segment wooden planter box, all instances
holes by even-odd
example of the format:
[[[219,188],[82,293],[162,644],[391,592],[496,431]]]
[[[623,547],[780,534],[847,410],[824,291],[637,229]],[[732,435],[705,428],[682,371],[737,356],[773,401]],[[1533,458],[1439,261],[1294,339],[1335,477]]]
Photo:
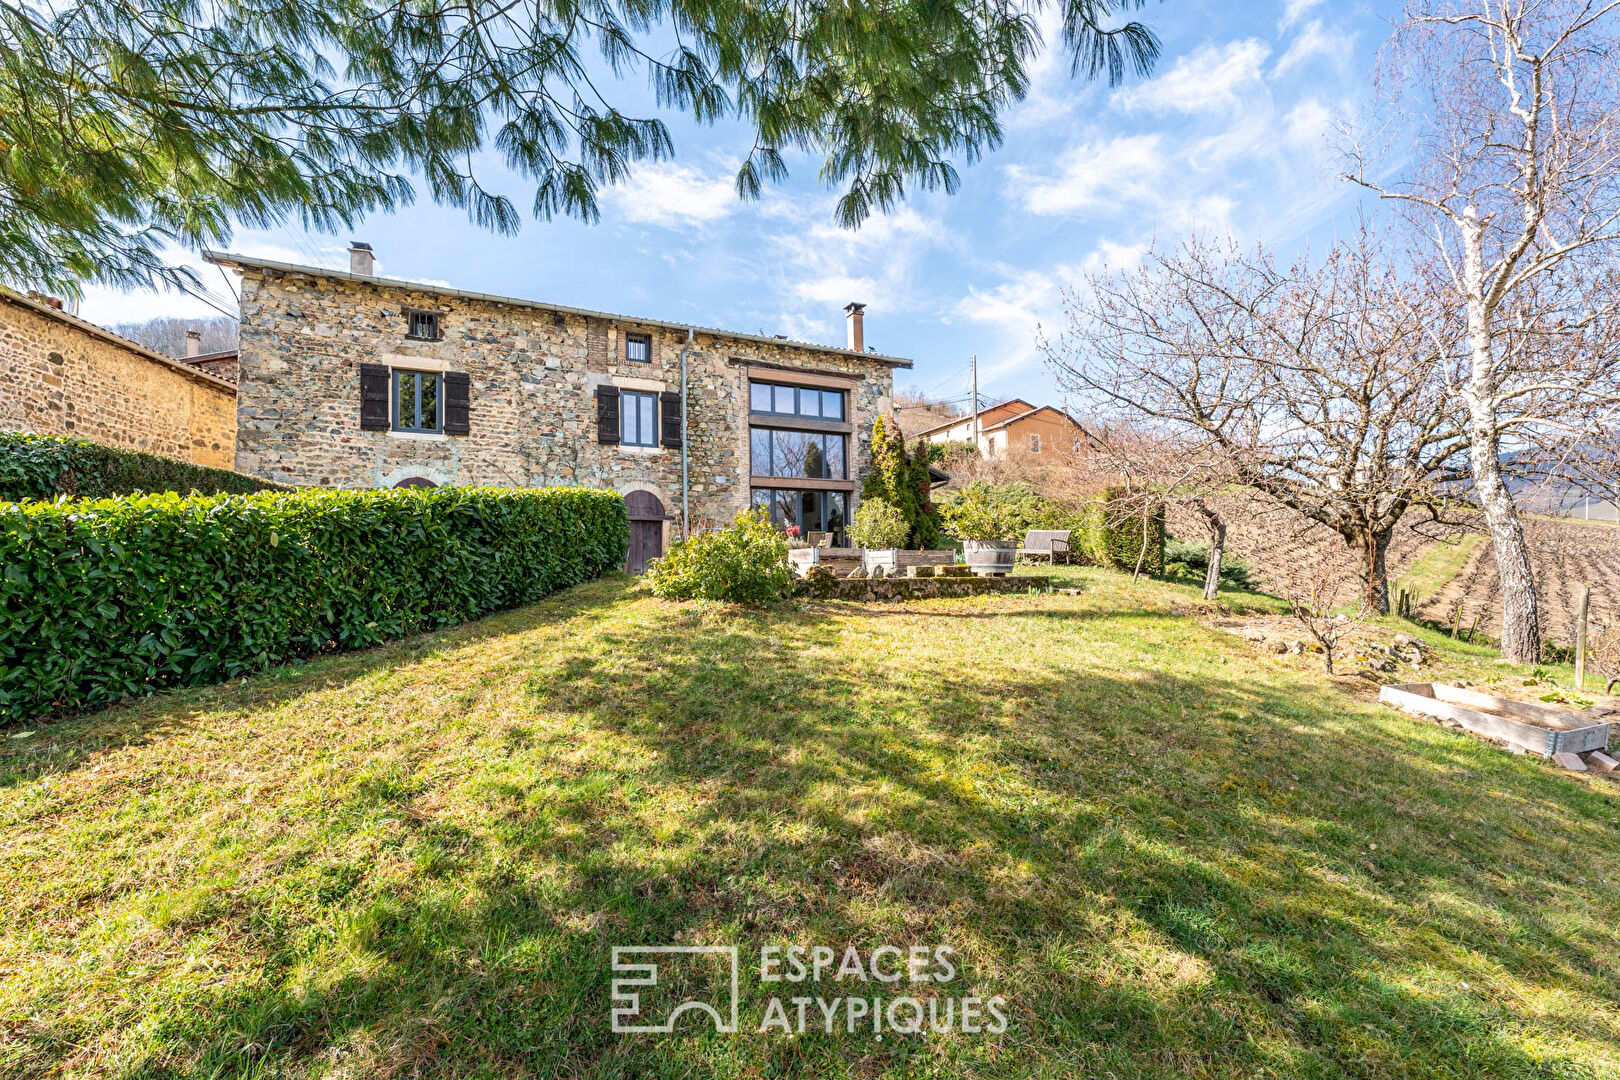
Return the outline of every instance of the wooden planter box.
[[[1467,730],[1548,758],[1561,751],[1578,754],[1607,748],[1610,725],[1576,713],[1487,694],[1441,683],[1423,683],[1383,686],[1378,700],[1408,712],[1455,722]]]

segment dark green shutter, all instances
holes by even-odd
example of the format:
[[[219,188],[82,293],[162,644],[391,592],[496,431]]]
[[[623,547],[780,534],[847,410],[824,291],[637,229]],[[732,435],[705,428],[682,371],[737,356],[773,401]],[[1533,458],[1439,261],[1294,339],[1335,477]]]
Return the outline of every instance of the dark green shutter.
[[[390,408],[391,377],[389,368],[384,365],[360,364],[361,409],[360,427],[364,430],[387,430],[391,427]]]
[[[660,394],[661,443],[665,448],[679,448],[682,444],[680,405],[680,393],[666,391]]]
[[[618,388],[610,385],[601,385],[596,389],[597,403],[598,443],[615,444],[621,442],[620,429],[620,393]]]
[[[445,395],[444,406],[444,430],[447,435],[464,436],[470,434],[470,376],[464,372],[446,372],[443,378]]]

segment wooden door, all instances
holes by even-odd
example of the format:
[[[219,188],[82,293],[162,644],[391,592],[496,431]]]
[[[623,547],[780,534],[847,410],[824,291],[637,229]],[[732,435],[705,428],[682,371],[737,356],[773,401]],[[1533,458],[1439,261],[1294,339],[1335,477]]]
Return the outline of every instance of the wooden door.
[[[629,547],[626,560],[626,570],[631,573],[643,573],[650,562],[663,553],[663,537],[664,523],[669,517],[659,499],[649,492],[637,491],[626,495],[626,507],[629,519]]]

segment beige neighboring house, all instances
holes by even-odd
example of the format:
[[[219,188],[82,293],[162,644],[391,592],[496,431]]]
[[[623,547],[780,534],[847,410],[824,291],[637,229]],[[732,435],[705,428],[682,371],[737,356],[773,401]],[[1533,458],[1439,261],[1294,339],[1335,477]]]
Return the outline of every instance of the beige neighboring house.
[[[687,517],[693,529],[728,521],[749,505],[767,509],[777,524],[842,545],[869,461],[873,419],[892,410],[893,371],[912,362],[869,350],[865,344],[863,304],[845,307],[846,344],[826,345],[380,277],[370,247],[356,242],[344,271],[210,251],[207,260],[241,273],[236,467],[243,472],[290,484],[356,488],[445,485],[594,486],[624,493],[631,518],[629,569],[638,570],[664,550]]]
[[[206,370],[166,356],[70,314],[51,298],[21,295],[0,286],[0,430],[78,437],[109,446],[154,453],[204,466],[233,468],[236,442],[236,392],[233,383]]]
[[[1037,406],[1017,398],[981,410],[977,418],[978,436],[975,441],[975,418],[970,414],[914,434],[933,443],[977,443],[982,458],[1000,460],[1023,457],[1046,457],[1083,450],[1092,440],[1091,435],[1067,413],[1050,406]]]

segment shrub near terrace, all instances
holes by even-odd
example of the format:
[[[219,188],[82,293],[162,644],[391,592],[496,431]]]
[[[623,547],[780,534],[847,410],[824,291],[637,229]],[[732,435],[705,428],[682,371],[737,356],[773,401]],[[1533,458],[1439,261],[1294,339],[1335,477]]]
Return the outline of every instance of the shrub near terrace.
[[[294,657],[330,650],[359,648],[521,604],[617,568],[625,557],[628,527],[623,499],[614,493],[581,489],[528,490],[442,488],[429,491],[306,491],[288,494],[188,497],[165,493],[93,502],[0,504],[0,723],[56,710],[99,705],[166,686],[214,682]]]
[[[792,593],[794,576],[787,562],[787,541],[765,512],[756,510],[741,513],[731,525],[675,543],[667,553],[652,564],[649,572],[654,594],[662,599],[765,603],[784,599]]]

